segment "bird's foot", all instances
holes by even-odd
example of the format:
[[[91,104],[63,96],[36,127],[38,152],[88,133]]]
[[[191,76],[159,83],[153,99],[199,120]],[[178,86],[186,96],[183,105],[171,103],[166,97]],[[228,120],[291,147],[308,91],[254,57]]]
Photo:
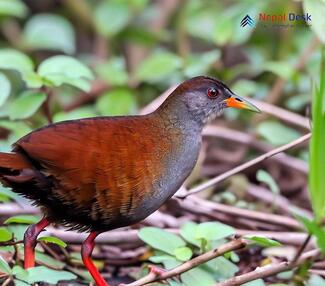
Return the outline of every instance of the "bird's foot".
[[[165,274],[166,270],[162,268],[152,265],[149,265],[148,268],[149,268],[149,272],[154,274],[158,276],[161,276],[164,272]]]

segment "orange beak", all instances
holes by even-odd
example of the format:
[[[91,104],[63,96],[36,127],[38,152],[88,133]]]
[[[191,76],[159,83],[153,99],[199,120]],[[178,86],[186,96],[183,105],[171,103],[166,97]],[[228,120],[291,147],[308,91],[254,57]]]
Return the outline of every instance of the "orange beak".
[[[241,97],[236,95],[232,95],[232,96],[225,100],[223,101],[225,102],[227,107],[231,107],[240,109],[244,109],[259,113],[260,111],[257,107],[245,99]]]

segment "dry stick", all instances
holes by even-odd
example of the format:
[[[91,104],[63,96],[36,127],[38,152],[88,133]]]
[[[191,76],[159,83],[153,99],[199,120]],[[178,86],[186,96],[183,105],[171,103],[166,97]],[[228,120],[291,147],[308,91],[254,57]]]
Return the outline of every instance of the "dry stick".
[[[17,241],[12,241],[0,242],[0,245],[1,247],[6,246],[11,246],[23,243],[23,240],[19,240]]]
[[[285,213],[290,216],[292,216],[292,212],[293,208],[296,212],[300,213],[309,218],[313,218],[312,212],[309,210],[292,204],[291,201],[282,195],[278,193],[274,199],[274,193],[273,193],[269,190],[263,187],[257,185],[251,184],[250,183],[247,189],[247,194],[259,200],[269,204],[273,204],[276,208],[280,209],[283,213]]]
[[[306,238],[298,250],[293,259],[291,262],[292,265],[294,265],[302,254],[305,249],[307,246],[312,237],[311,233],[310,235],[309,233]]]
[[[238,217],[251,219],[254,221],[261,221],[266,223],[270,223],[282,226],[289,228],[297,229],[301,229],[300,223],[296,220],[290,217],[268,213],[252,210],[237,207],[218,203],[202,199],[196,196],[192,196],[186,200],[181,200],[180,203],[181,207],[183,205],[194,211],[200,211],[200,207],[205,212],[213,211],[214,212],[219,212]]]
[[[194,258],[188,261],[183,264],[165,272],[161,274],[157,274],[153,272],[150,273],[144,277],[138,280],[126,285],[129,286],[139,286],[154,282],[160,280],[165,280],[174,277],[191,269],[212,259],[222,255],[230,251],[231,251],[243,248],[248,244],[242,239],[236,239],[223,245],[218,248],[205,253]]]
[[[256,158],[236,167],[202,184],[194,188],[187,193],[183,195],[179,195],[178,197],[181,198],[185,198],[190,195],[200,192],[226,179],[233,175],[238,173],[271,157],[277,154],[296,146],[306,141],[311,137],[311,133],[309,133],[289,143],[274,149]]]
[[[275,264],[273,264],[258,268],[253,271],[234,277],[217,284],[215,286],[234,286],[241,285],[250,281],[267,277],[271,276],[278,273],[286,271],[292,269],[297,266],[302,264],[308,260],[313,259],[318,257],[320,253],[320,250],[316,249],[304,253],[293,265],[291,262],[287,261]]]
[[[255,99],[250,98],[249,100],[254,104],[263,112],[278,118],[290,124],[304,128],[308,130],[310,129],[309,118],[300,115],[290,111],[284,109],[269,103],[265,102]]]
[[[253,135],[236,130],[231,129],[219,126],[209,125],[203,129],[202,136],[216,137],[251,146],[256,149],[266,153],[272,149],[270,145],[266,143],[260,141],[256,139]],[[307,175],[308,171],[308,164],[302,160],[286,154],[282,153],[277,156],[273,157],[273,160],[277,161],[283,165],[301,172]]]

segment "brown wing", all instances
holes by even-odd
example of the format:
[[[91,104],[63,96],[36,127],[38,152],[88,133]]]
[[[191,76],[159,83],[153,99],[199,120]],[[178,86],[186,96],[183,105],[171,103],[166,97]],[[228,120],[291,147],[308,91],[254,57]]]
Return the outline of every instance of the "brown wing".
[[[159,131],[153,126],[151,121],[145,117],[102,118],[87,119],[62,123],[38,130],[19,140],[16,144],[16,150],[22,149],[34,163],[49,178],[53,181],[55,186],[50,192],[64,201],[81,208],[92,207],[88,204],[96,202],[96,208],[106,211],[99,214],[96,210],[91,215],[95,217],[99,215],[110,216],[125,212],[130,212],[136,207],[137,203],[144,196],[148,195],[156,178],[163,172],[161,161],[169,146],[168,141],[158,136]]]

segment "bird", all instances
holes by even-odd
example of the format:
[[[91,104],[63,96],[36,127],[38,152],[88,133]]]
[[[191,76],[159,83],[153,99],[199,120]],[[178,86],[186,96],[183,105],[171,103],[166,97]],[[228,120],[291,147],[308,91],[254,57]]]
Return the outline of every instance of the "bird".
[[[141,221],[161,207],[163,203],[173,196],[190,174],[196,163],[202,140],[201,131],[206,124],[222,113],[225,108],[230,107],[259,112],[258,108],[245,99],[235,94],[222,82],[214,78],[205,76],[198,76],[180,83],[176,88],[156,110],[147,115],[106,116],[78,119],[53,123],[31,132],[14,143],[10,153],[0,152],[0,180],[3,185],[24,196],[40,207],[44,215],[39,222],[28,227],[24,235],[24,267],[27,269],[35,266],[35,255],[34,251],[39,233],[51,223],[58,223],[71,229],[89,233],[81,248],[82,260],[98,286],[109,286],[94,265],[91,256],[95,243],[95,239],[100,233],[135,224]]]

